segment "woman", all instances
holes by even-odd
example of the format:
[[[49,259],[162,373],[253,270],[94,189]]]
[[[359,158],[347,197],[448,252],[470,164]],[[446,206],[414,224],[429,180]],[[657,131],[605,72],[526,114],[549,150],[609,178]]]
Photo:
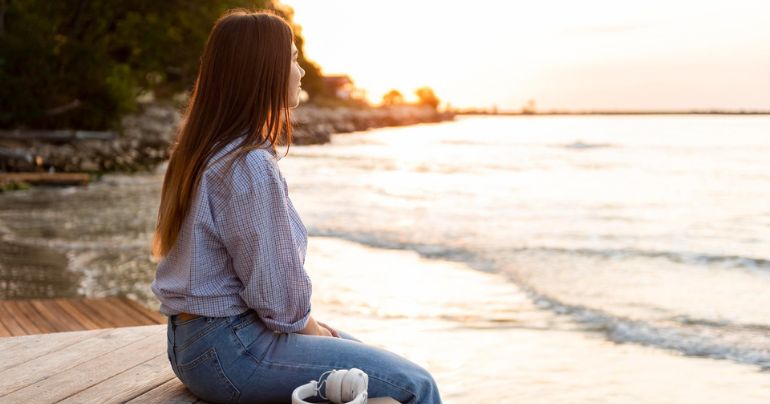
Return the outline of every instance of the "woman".
[[[236,10],[226,13],[215,23],[205,46],[196,83],[168,165],[163,185],[152,254],[161,259],[151,288],[161,303],[160,312],[168,316],[168,355],[174,372],[192,393],[210,402],[289,402],[292,390],[332,369],[358,368],[369,374],[369,397],[389,396],[403,403],[441,403],[435,382],[425,369],[391,352],[367,345],[311,316],[311,282],[303,267],[308,235],[288,195],[288,188],[277,164],[276,145],[281,135],[291,145],[290,109],[297,106],[303,69],[299,66],[291,28],[283,19],[273,13]]]

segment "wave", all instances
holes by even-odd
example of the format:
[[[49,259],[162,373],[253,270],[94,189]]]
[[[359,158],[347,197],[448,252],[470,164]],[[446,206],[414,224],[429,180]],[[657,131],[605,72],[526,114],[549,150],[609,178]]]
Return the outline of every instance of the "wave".
[[[738,324],[723,320],[718,321],[681,316],[674,316],[658,325],[641,320],[618,317],[598,309],[564,303],[555,298],[541,294],[512,273],[505,271],[506,277],[522,289],[538,308],[561,315],[583,327],[585,331],[603,333],[608,340],[620,343],[632,343],[675,351],[689,356],[728,360],[739,363],[757,366],[766,371],[770,369],[770,349],[753,347],[736,344],[734,337],[738,335],[764,335],[770,332],[770,326],[763,324]],[[378,248],[411,250],[426,258],[460,261],[472,268],[486,272],[499,272],[497,265],[477,252],[467,249],[403,241],[392,241],[385,235],[375,235],[370,233],[346,232],[312,228],[308,230],[311,236],[335,237]],[[660,257],[676,260],[690,260],[683,253],[629,250],[601,250],[579,249],[575,250],[539,247],[518,249],[517,251],[538,251],[576,254],[586,254],[609,257],[626,256]],[[769,260],[741,257],[692,254],[696,261],[727,263],[744,263],[750,260],[751,266],[770,268]]]
[[[666,327],[654,325],[638,320],[615,317],[600,310],[562,303],[557,300],[536,293],[530,289],[530,295],[538,306],[567,316],[586,326],[589,330],[602,332],[609,340],[620,343],[636,343],[642,345],[676,351],[689,356],[728,360],[740,363],[758,366],[765,371],[770,370],[770,350],[763,348],[755,348],[732,345],[714,336],[695,332],[684,327]],[[757,327],[768,329],[763,325],[749,325],[745,326],[732,324],[731,328],[743,329],[747,331],[756,331]],[[722,329],[721,325],[714,325],[715,328]],[[700,324],[704,325],[709,322],[705,321]]]
[[[606,143],[589,143],[583,142],[579,140],[569,144],[563,145],[560,147],[571,149],[576,149],[580,150],[584,149],[603,148],[613,147],[613,145]]]
[[[485,259],[479,254],[473,250],[461,248],[452,248],[440,245],[425,243],[417,243],[409,241],[397,241],[398,234],[392,234],[393,238],[386,237],[387,235],[362,232],[347,232],[328,229],[320,229],[309,225],[308,230],[308,235],[316,237],[331,237],[354,242],[376,248],[406,250],[413,251],[417,253],[421,256],[428,259],[438,259],[464,263],[474,269],[486,272],[497,272],[496,266],[490,261]]]
[[[514,249],[514,252],[540,252],[567,255],[576,255],[598,257],[610,259],[642,258],[665,259],[673,262],[694,265],[717,265],[732,268],[753,269],[770,270],[770,259],[732,255],[720,255],[692,252],[670,251],[641,250],[635,249],[597,249],[577,248],[573,249],[553,247],[526,247]]]

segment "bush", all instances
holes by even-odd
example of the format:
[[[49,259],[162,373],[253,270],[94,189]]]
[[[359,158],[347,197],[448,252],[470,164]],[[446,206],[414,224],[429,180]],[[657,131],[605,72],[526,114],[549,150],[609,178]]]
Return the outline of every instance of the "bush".
[[[0,0],[0,17],[4,31],[0,33],[0,104],[0,128],[58,129],[63,128],[95,130],[118,129],[121,116],[136,109],[136,96],[150,90],[159,98],[167,98],[193,87],[203,46],[213,23],[225,10],[238,7],[253,9],[271,8],[291,21],[293,10],[269,0],[132,0],[120,1],[56,0]],[[310,62],[302,60],[304,66],[318,69]],[[297,45],[301,50],[302,38],[298,35]]]

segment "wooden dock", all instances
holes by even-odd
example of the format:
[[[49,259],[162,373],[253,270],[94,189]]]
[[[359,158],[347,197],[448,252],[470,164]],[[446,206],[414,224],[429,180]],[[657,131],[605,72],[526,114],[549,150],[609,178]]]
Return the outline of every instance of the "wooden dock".
[[[154,311],[148,309],[131,299],[122,297],[95,299],[48,299],[8,300],[0,301],[0,337],[47,333],[149,325],[166,324],[166,317]]]
[[[166,352],[167,346],[166,325],[147,326],[129,327],[0,338],[0,350],[2,357],[0,364],[0,403],[48,403],[52,402],[85,403],[202,403],[176,377],[170,366]],[[389,398],[373,398],[367,401],[371,404],[385,404],[398,402]]]
[[[2,172],[0,175],[0,185],[15,183],[25,183],[41,185],[41,184],[52,185],[84,185],[89,183],[91,179],[90,175],[86,173],[60,173],[30,172],[8,173]]]
[[[171,401],[191,403],[197,401],[175,377],[168,362],[166,351],[166,326],[156,325],[21,336],[0,339],[0,351],[4,357],[0,364],[0,402],[53,402],[63,400],[70,402],[156,402]]]

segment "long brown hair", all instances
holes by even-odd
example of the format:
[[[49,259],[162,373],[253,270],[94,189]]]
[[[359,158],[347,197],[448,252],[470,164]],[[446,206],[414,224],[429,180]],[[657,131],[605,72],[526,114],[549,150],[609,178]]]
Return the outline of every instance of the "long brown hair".
[[[202,174],[213,156],[228,144],[245,134],[244,140],[235,148],[230,163],[269,140],[273,152],[283,133],[288,147],[291,143],[291,124],[288,93],[294,35],[290,26],[284,19],[269,10],[253,11],[237,9],[228,11],[216,21],[206,42],[194,88],[172,149],[163,183],[157,225],[152,244],[152,255],[157,258],[165,256],[174,244],[200,182]]]

